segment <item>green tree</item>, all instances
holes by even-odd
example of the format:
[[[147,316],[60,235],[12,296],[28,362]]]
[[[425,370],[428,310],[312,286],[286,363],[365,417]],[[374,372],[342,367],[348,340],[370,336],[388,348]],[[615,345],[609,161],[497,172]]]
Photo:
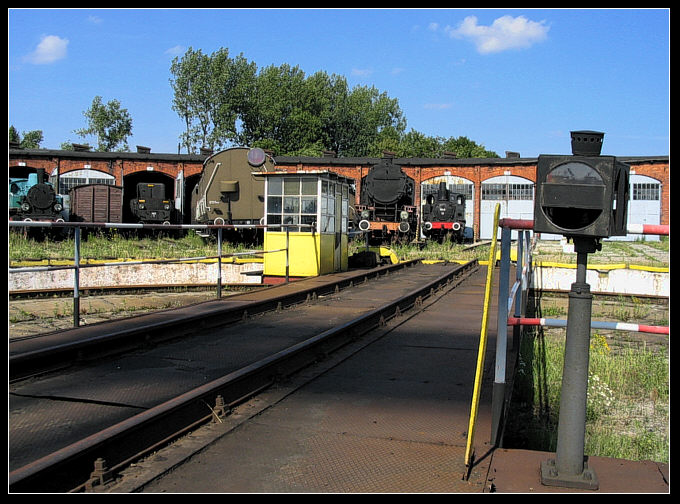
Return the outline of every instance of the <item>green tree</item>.
[[[464,136],[460,136],[456,138],[452,137],[442,142],[443,151],[455,152],[458,158],[499,158],[498,154],[492,151],[488,151],[484,146],[477,143]]]
[[[89,109],[83,112],[87,120],[87,127],[73,131],[78,135],[84,138],[89,135],[93,135],[97,137],[98,145],[96,151],[101,152],[110,152],[115,150],[121,152],[130,151],[126,139],[132,134],[132,120],[127,110],[122,108],[119,101],[114,99],[103,105],[101,96],[95,96]]]
[[[277,154],[287,153],[305,147],[310,139],[314,140],[314,127],[309,124],[314,121],[305,108],[304,99],[305,74],[300,68],[284,64],[279,67],[271,65],[262,69],[258,75],[252,93],[247,98],[247,104],[243,109],[241,139],[245,145],[250,145],[270,148]]]
[[[386,93],[381,93],[374,87],[358,86],[349,91],[345,78],[334,76],[331,82],[331,103],[325,130],[329,142],[328,147],[342,157],[379,155],[388,142],[401,136],[405,128],[406,122],[396,99],[389,98]]]
[[[27,132],[23,132],[23,139],[14,127],[15,126],[9,126],[9,141],[20,144],[20,148],[29,149],[35,149],[40,148],[40,144],[43,140],[43,134],[42,130],[34,130]]]
[[[172,76],[170,81],[174,94],[172,108],[182,119],[185,125],[185,131],[180,135],[181,143],[191,154],[198,146],[213,149],[224,146],[228,141],[237,141],[237,129],[236,124],[243,112],[247,96],[252,90],[255,77],[256,66],[240,55],[235,59],[230,58],[227,49],[221,49],[210,55],[205,55],[200,49],[196,51],[190,47],[183,56],[174,58],[170,69]]]
[[[350,89],[344,77],[319,71],[308,77],[299,67],[286,64],[268,66],[260,70],[241,55],[231,59],[227,49],[220,49],[209,56],[191,48],[183,56],[172,60],[170,82],[174,91],[173,108],[185,122],[185,130],[179,137],[189,153],[198,145],[214,149],[230,143],[272,150],[275,155],[320,156],[324,150],[334,150],[339,157],[379,157],[385,149],[392,151],[401,157],[441,157],[444,151],[454,151],[460,157],[499,157],[465,137],[454,138],[430,137],[414,130],[406,133],[406,120],[397,100],[373,87],[359,86]]]

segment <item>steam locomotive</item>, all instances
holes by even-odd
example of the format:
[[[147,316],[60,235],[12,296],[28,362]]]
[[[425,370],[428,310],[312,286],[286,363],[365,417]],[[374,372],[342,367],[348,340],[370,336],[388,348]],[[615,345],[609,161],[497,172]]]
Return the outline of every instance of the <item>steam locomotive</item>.
[[[367,234],[368,241],[373,243],[380,242],[402,240],[410,241],[416,236],[418,219],[415,203],[415,181],[404,172],[400,165],[394,164],[392,158],[385,158],[372,168],[361,180],[360,203],[355,209],[360,217],[359,229]]]
[[[448,238],[459,243],[463,241],[464,237],[465,222],[465,195],[454,193],[448,189],[445,182],[440,182],[437,192],[426,196],[426,202],[422,208],[423,233],[427,239],[435,239],[441,242]]]
[[[9,220],[34,221],[63,221],[64,200],[61,195],[57,194],[52,184],[46,180],[45,170],[40,169],[36,172],[28,174],[27,178],[9,178]]]

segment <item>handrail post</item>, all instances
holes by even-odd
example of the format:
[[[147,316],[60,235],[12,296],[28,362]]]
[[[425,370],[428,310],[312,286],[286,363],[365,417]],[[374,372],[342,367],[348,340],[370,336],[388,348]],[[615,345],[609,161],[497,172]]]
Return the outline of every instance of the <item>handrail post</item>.
[[[80,262],[80,252],[81,232],[80,227],[76,226],[74,236],[74,288],[73,311],[73,327],[79,327],[80,298],[79,293],[79,284]]]
[[[286,256],[285,277],[285,284],[289,283],[289,228],[290,227],[286,226]]]
[[[514,305],[514,316],[517,317],[523,312],[525,295],[524,290],[525,285],[524,280],[524,269],[525,263],[524,250],[525,230],[518,230],[517,249],[516,272],[515,278],[518,283],[518,288],[515,293]],[[512,347],[514,351],[519,347],[519,327],[513,327]]]
[[[479,404],[486,348],[489,311],[493,281],[493,274],[496,260],[497,232],[500,210],[500,203],[495,206],[493,226],[494,231],[489,252],[489,262],[487,271],[481,327],[474,386],[469,419],[466,445],[464,457],[464,462],[466,467],[471,470],[473,462],[474,448],[474,439],[477,415]]]
[[[507,328],[508,306],[509,278],[511,231],[510,227],[504,226],[501,229],[501,256],[499,278],[497,329],[495,365],[495,376],[492,391],[491,445],[495,447],[498,441],[499,431],[502,420],[505,398],[507,351]]]
[[[223,228],[219,227],[217,235],[218,235],[218,243],[217,274],[217,298],[220,299],[222,290],[221,266],[222,250],[222,234]]]

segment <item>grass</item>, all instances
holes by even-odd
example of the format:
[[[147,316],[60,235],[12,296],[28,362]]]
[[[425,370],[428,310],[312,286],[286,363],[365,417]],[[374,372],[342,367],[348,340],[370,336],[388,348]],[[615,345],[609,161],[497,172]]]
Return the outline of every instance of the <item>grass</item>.
[[[126,233],[120,233],[115,230],[101,230],[88,234],[81,242],[80,254],[82,259],[134,259],[138,260],[147,259],[192,257],[208,257],[217,255],[217,244],[214,238],[203,238],[193,232],[188,232],[178,237],[163,233],[131,238]],[[59,239],[43,239],[27,237],[21,233],[12,231],[9,235],[9,258],[11,262],[31,260],[55,260],[74,259],[74,240],[71,236]],[[230,244],[225,242],[222,249],[223,254],[252,250],[256,245],[245,243]]]
[[[601,242],[602,248],[601,250],[588,256],[588,265],[605,264],[621,264],[641,266],[664,267],[669,267],[669,237],[663,236],[657,241],[611,241],[605,240]],[[539,241],[533,255],[535,263],[546,262],[551,262],[571,264],[575,264],[577,259],[576,253],[564,251],[560,241]]]
[[[588,401],[586,415],[586,455],[619,458],[629,460],[651,460],[669,463],[669,355],[667,345],[649,345],[642,340],[616,345],[610,344],[612,338],[593,331],[590,346]],[[506,431],[506,447],[550,451],[556,451],[565,333],[565,329],[544,331],[540,330],[526,334],[521,344],[518,370],[515,377],[514,395]]]
[[[91,233],[81,241],[81,249],[80,254],[82,259],[144,259],[190,257],[213,256],[217,254],[216,238],[203,238],[192,232],[176,237],[165,234],[150,235],[130,238],[127,234],[109,230]],[[9,259],[13,262],[31,260],[57,260],[72,259],[74,255],[74,239],[68,237],[56,240],[42,239],[27,237],[19,232],[11,231],[9,235]],[[488,246],[477,247],[467,250],[464,245],[448,242],[443,244],[429,243],[424,248],[409,244],[394,244],[391,248],[401,260],[419,258],[445,260],[456,260],[487,259]],[[222,251],[225,254],[263,248],[255,243],[231,243],[225,240]],[[350,254],[364,247],[363,243],[359,241],[350,242]]]
[[[81,240],[81,259],[145,259],[216,256],[217,244],[215,238],[203,238],[190,231],[178,236],[163,233],[129,237],[127,233],[114,230],[100,230],[89,234]],[[589,264],[620,262],[630,264],[656,266],[668,266],[669,241],[665,238],[657,242],[628,242],[604,241],[602,251],[589,255]],[[9,258],[11,262],[30,260],[57,260],[72,259],[74,255],[74,239],[66,236],[56,239],[40,239],[28,237],[16,230],[11,229],[8,240]],[[400,260],[419,258],[430,260],[443,260],[454,261],[478,259],[483,261],[488,259],[488,244],[472,247],[462,244],[429,242],[423,246],[405,243],[395,243],[390,246]],[[548,261],[566,263],[576,263],[576,254],[564,252],[558,242],[539,242],[533,254],[535,262]],[[261,248],[261,244],[253,243],[229,242],[226,237],[223,246],[223,254]],[[364,247],[361,241],[350,242],[349,254]]]

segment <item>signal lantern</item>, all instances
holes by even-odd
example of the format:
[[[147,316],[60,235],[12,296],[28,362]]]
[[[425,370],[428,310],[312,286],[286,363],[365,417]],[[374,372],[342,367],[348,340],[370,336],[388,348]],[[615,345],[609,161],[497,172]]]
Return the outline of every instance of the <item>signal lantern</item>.
[[[626,235],[628,198],[629,192],[629,166],[619,161],[613,156],[600,156],[604,133],[589,131],[572,131],[572,155],[540,155],[538,159],[535,203],[534,210],[534,232],[561,234],[568,237],[582,237],[601,238]]]

